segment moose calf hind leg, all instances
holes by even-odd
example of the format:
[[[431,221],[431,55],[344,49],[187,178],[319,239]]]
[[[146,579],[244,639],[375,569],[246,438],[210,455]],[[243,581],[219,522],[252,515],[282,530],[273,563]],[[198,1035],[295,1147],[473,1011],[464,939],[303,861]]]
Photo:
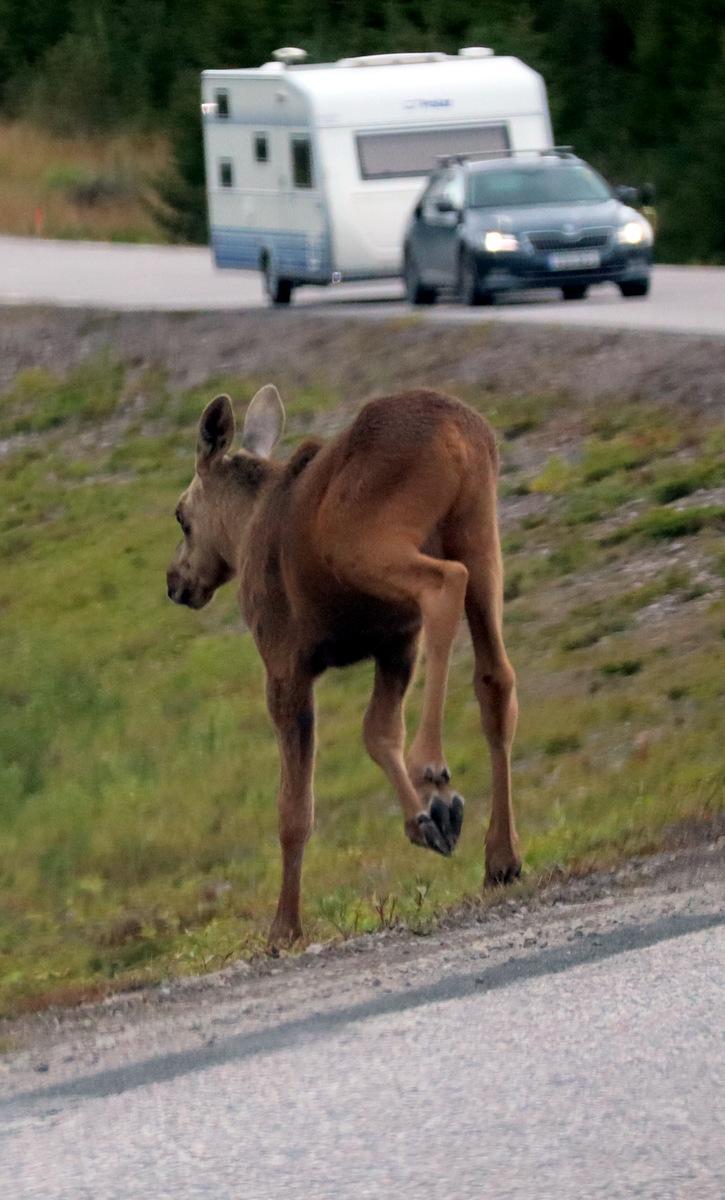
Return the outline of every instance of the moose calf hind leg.
[[[407,756],[408,772],[424,812],[418,814],[418,831],[405,828],[411,840],[446,856],[451,854],[460,836],[463,821],[464,799],[450,787],[450,773],[444,759],[441,742],[441,732],[452,643],[463,614],[468,571],[461,562],[420,559],[421,563],[426,563],[425,586],[419,596],[426,648],[426,669],[424,694],[420,725]]]
[[[476,682],[476,690],[481,707],[483,728],[489,742],[493,780],[493,800],[490,824],[485,838],[486,854],[484,889],[511,883],[521,876],[521,859],[511,797],[510,750],[517,717],[517,708],[514,673],[507,661],[500,664],[494,676],[488,675],[479,676]]]
[[[514,673],[507,659],[503,658],[497,662],[494,672],[477,669],[475,687],[481,710],[483,728],[489,744],[492,770],[493,796],[490,824],[485,838],[486,856],[484,887],[488,888],[509,883],[521,876],[521,861],[511,795],[510,751],[518,713]]]
[[[498,553],[491,560],[482,555],[469,560],[469,585],[466,601],[466,611],[475,654],[474,688],[480,709],[482,729],[489,745],[492,774],[492,806],[489,826],[485,839],[486,859],[484,888],[512,882],[521,875],[521,861],[512,800],[510,756],[518,715],[515,674],[506,654],[501,631],[502,605],[502,569],[500,557]]]

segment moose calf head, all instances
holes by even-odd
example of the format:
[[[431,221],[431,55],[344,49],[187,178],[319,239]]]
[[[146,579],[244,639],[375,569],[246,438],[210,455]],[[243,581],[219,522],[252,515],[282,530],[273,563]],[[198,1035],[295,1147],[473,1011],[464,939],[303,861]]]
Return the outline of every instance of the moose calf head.
[[[199,610],[209,602],[218,588],[238,574],[244,543],[244,532],[267,474],[265,463],[284,429],[285,413],[278,391],[273,385],[267,385],[258,391],[248,407],[242,438],[242,450],[231,458],[227,454],[235,435],[235,421],[230,398],[222,393],[209,403],[200,420],[194,480],[178,501],[175,515],[184,536],[167,570],[167,594],[175,603]]]

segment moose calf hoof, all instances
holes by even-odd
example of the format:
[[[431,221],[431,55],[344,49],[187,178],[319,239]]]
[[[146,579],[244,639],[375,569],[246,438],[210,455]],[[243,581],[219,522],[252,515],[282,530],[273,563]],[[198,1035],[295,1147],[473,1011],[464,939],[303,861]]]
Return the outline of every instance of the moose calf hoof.
[[[432,800],[429,813],[423,812],[406,824],[406,831],[411,841],[446,856],[450,856],[459,838],[463,822],[464,802],[460,795],[454,794],[448,804],[438,794]]]
[[[512,883],[521,877],[521,862],[517,859],[513,859],[510,864],[492,865],[486,864],[485,874],[483,884],[484,890]]]
[[[267,941],[267,949],[278,948],[287,948],[303,937],[303,930],[300,920],[277,916],[274,921],[270,930]]]

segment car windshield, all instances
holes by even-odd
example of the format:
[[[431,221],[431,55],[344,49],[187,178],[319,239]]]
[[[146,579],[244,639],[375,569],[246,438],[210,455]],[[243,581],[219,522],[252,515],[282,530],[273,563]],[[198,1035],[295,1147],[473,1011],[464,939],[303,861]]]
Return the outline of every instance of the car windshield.
[[[467,191],[467,207],[474,208],[521,206],[544,204],[606,201],[611,195],[608,186],[594,171],[583,165],[560,166],[542,165],[538,167],[515,167],[473,173],[469,176]]]

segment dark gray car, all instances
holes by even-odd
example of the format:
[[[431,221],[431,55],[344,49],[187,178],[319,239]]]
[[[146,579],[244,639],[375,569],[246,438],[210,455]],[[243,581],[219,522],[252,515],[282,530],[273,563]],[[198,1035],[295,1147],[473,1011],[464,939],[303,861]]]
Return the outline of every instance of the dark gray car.
[[[468,305],[491,302],[497,292],[535,288],[559,288],[566,300],[584,299],[591,284],[613,281],[625,297],[642,297],[648,293],[653,252],[653,230],[646,218],[629,204],[637,196],[633,189],[613,189],[592,168],[569,152],[550,151],[474,161],[463,158],[447,162],[432,176],[411,218],[404,241],[404,270],[407,299],[414,304],[432,303],[440,290],[453,291]]]

